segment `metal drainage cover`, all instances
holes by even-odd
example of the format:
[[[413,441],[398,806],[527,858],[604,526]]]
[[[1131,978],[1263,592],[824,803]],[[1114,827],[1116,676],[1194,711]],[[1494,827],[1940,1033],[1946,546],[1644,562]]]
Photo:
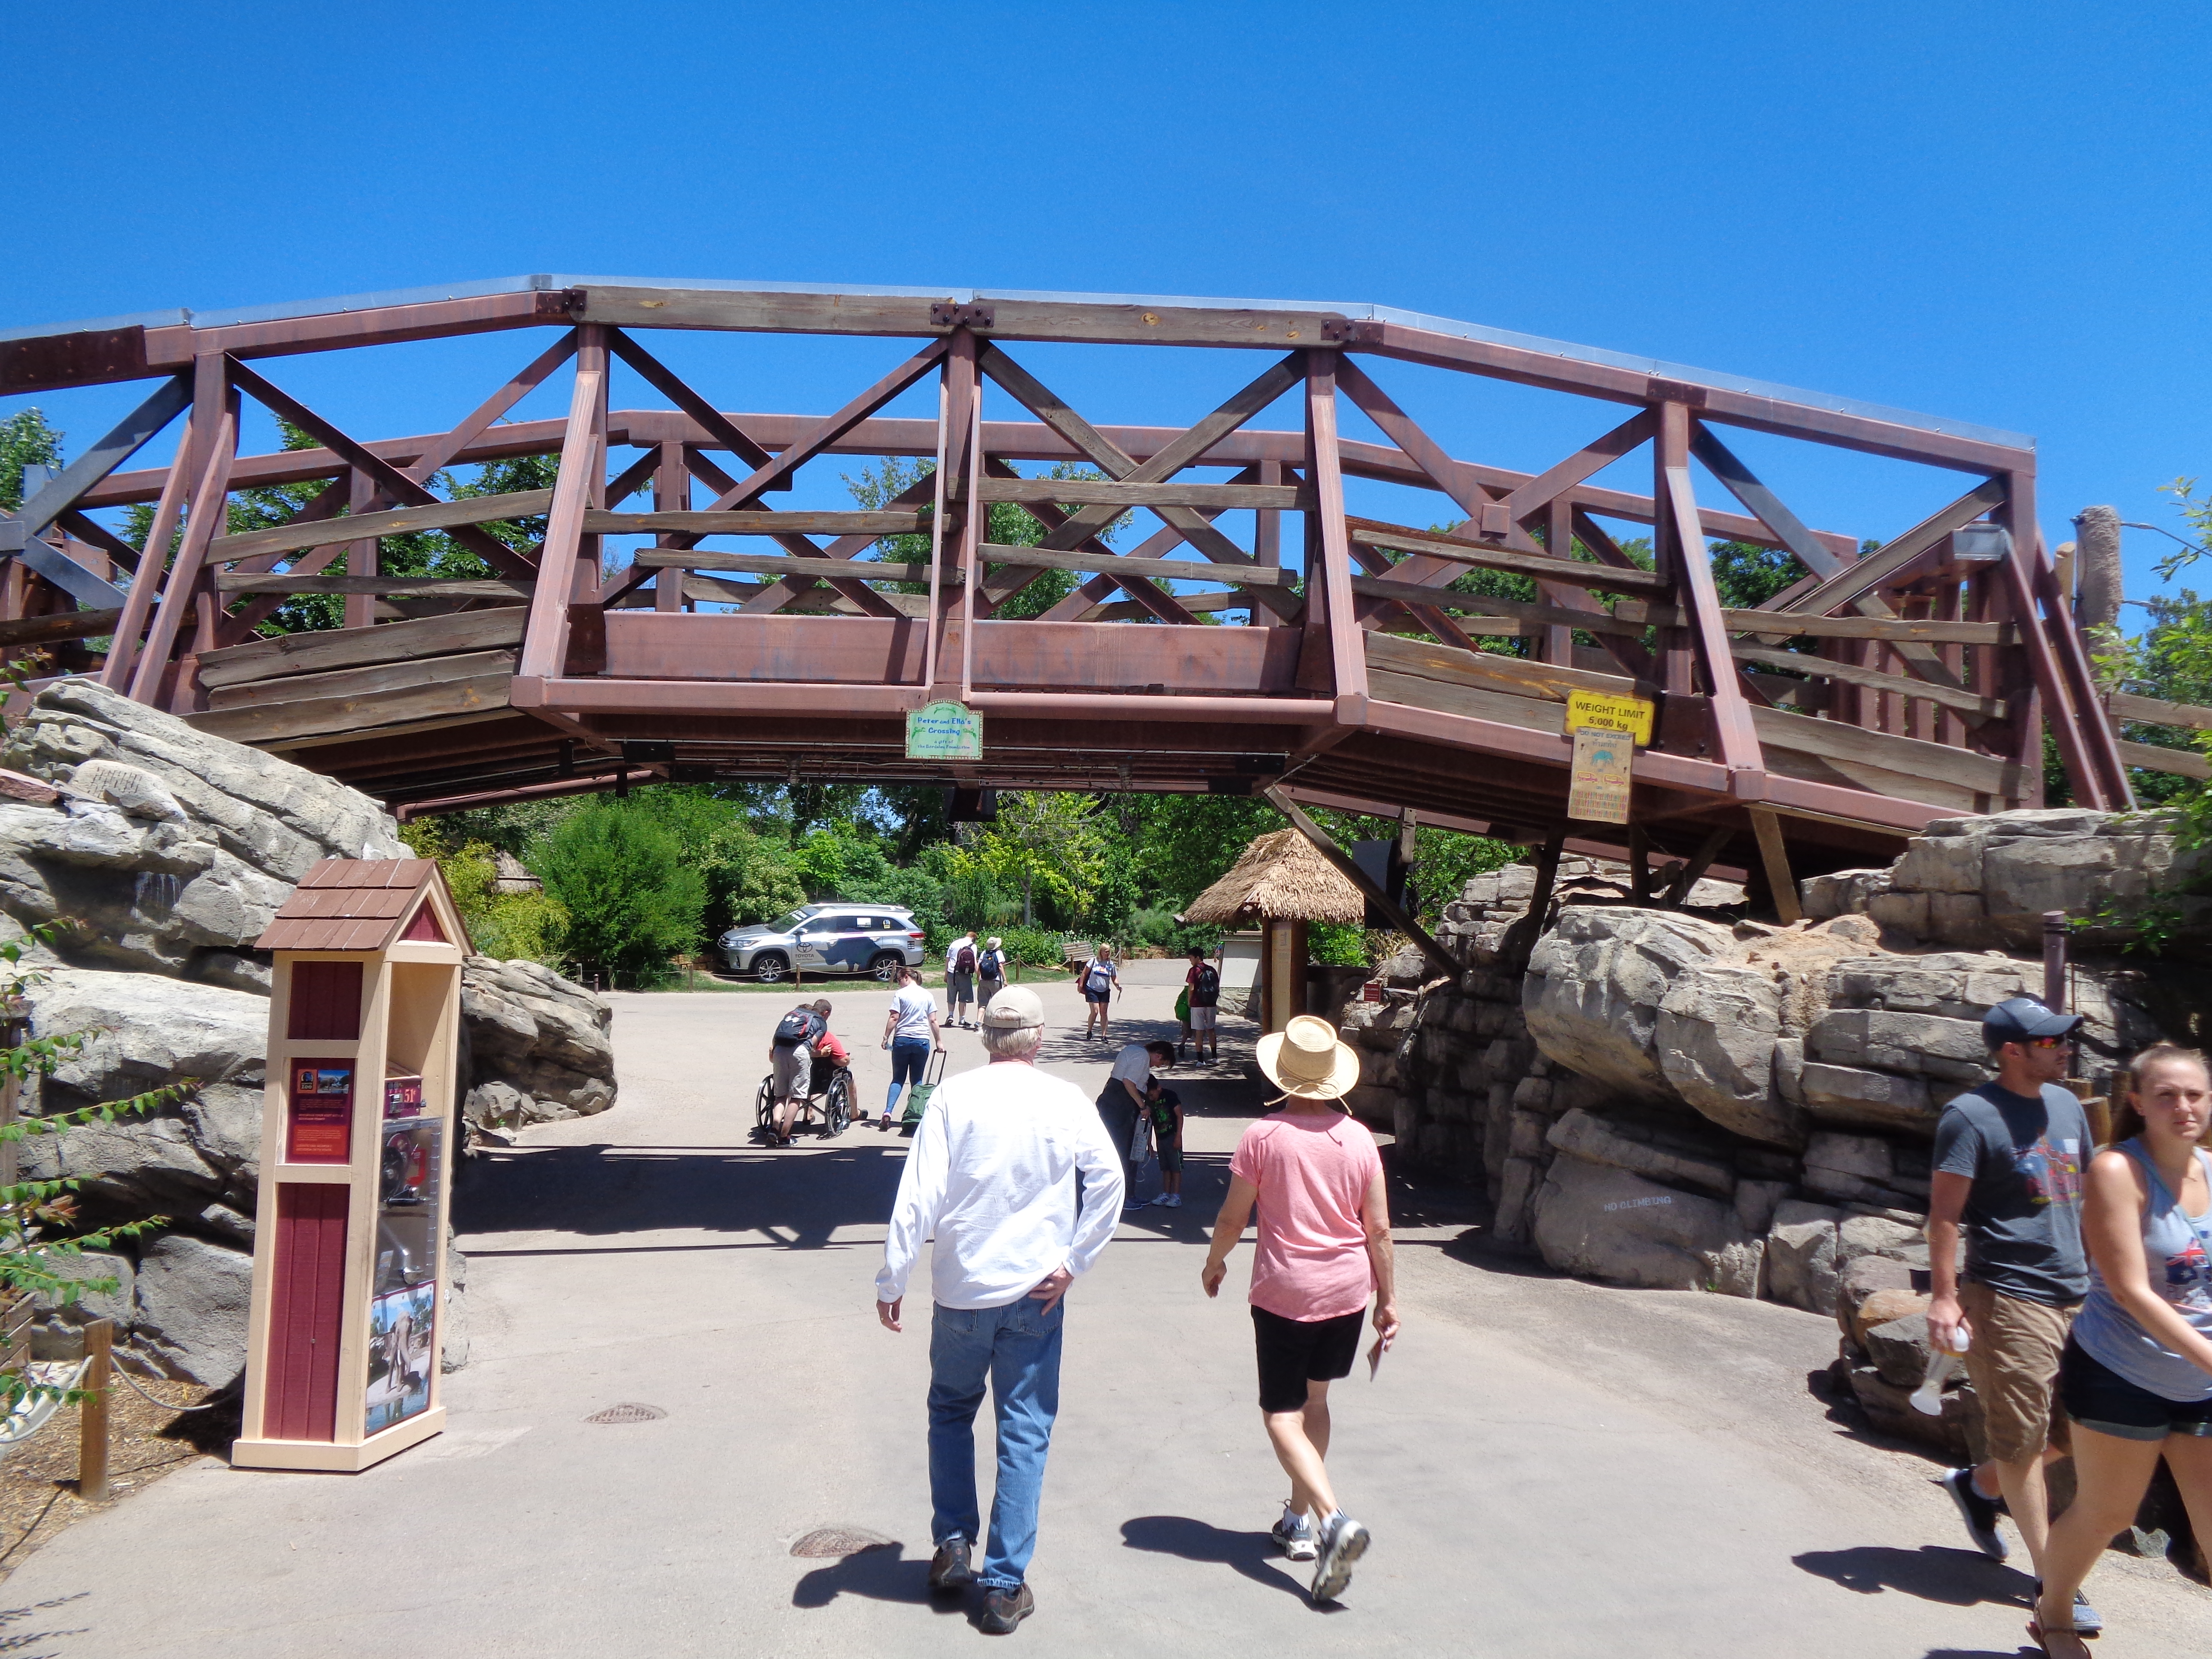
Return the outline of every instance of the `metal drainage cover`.
[[[791,1546],[790,1553],[796,1557],[816,1558],[840,1558],[878,1549],[900,1547],[896,1541],[865,1528],[843,1524],[817,1528],[801,1536]]]
[[[589,1415],[582,1420],[595,1425],[618,1425],[642,1423],[665,1419],[668,1414],[664,1409],[648,1404],[625,1402],[612,1406]]]

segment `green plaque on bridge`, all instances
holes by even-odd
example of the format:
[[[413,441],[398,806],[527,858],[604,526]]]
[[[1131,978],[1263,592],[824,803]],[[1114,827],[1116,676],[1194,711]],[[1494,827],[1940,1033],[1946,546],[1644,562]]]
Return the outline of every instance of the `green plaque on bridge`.
[[[940,701],[909,712],[907,718],[906,755],[908,759],[945,761],[980,760],[982,757],[982,717],[980,712],[955,701]]]

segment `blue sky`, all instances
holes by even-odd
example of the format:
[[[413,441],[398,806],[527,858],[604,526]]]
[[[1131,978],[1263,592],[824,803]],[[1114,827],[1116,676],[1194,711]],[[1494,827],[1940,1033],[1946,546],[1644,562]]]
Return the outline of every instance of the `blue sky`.
[[[210,308],[539,271],[1371,301],[2035,434],[2047,539],[2084,503],[2180,529],[2161,483],[2212,469],[2205,310],[2208,33],[2197,6],[1902,5],[1029,6],[476,4],[461,10],[388,0],[373,11],[292,6],[50,8],[12,19],[10,245],[0,327],[179,306]],[[441,428],[535,349],[497,337],[408,350],[376,372],[331,358],[279,360],[271,374],[366,434]],[[1612,409],[1383,365],[1377,376],[1462,456],[1537,468],[1613,423]],[[896,342],[695,342],[667,354],[727,409],[830,408],[901,355]],[[1745,453],[1814,524],[1863,536],[1891,536],[1963,487],[1954,476],[1747,440]],[[1259,368],[1249,354],[1060,352],[1026,359],[1098,420],[1193,418]],[[94,436],[126,393],[36,398],[76,442]],[[2161,538],[2128,532],[2130,592],[2149,592]]]

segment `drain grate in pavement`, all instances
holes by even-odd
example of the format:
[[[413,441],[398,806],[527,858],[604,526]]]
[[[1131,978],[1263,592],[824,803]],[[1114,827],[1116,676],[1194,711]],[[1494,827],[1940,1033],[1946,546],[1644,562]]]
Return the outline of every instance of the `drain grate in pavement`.
[[[796,1557],[816,1558],[840,1558],[878,1549],[902,1547],[896,1541],[863,1528],[847,1525],[836,1525],[817,1528],[801,1536],[791,1546],[790,1553]]]
[[[582,1420],[595,1425],[617,1425],[643,1423],[665,1419],[668,1414],[663,1408],[643,1403],[626,1402],[614,1405],[587,1416]]]

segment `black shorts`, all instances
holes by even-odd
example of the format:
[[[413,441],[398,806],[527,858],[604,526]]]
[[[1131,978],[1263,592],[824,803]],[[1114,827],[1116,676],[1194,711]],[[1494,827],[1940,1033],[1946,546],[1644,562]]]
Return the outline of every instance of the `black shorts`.
[[[2117,1373],[2088,1353],[2069,1336],[2060,1361],[2058,1394],[2068,1416],[2082,1427],[2122,1438],[2148,1442],[2161,1441],[2170,1434],[2212,1437],[2212,1400],[2188,1402],[2171,1401]]]
[[[1310,1322],[1292,1320],[1254,1305],[1251,1310],[1255,1332],[1261,1409],[1267,1413],[1297,1411],[1307,1403],[1309,1381],[1334,1381],[1348,1375],[1355,1360],[1364,1318],[1364,1310],[1340,1316]]]

